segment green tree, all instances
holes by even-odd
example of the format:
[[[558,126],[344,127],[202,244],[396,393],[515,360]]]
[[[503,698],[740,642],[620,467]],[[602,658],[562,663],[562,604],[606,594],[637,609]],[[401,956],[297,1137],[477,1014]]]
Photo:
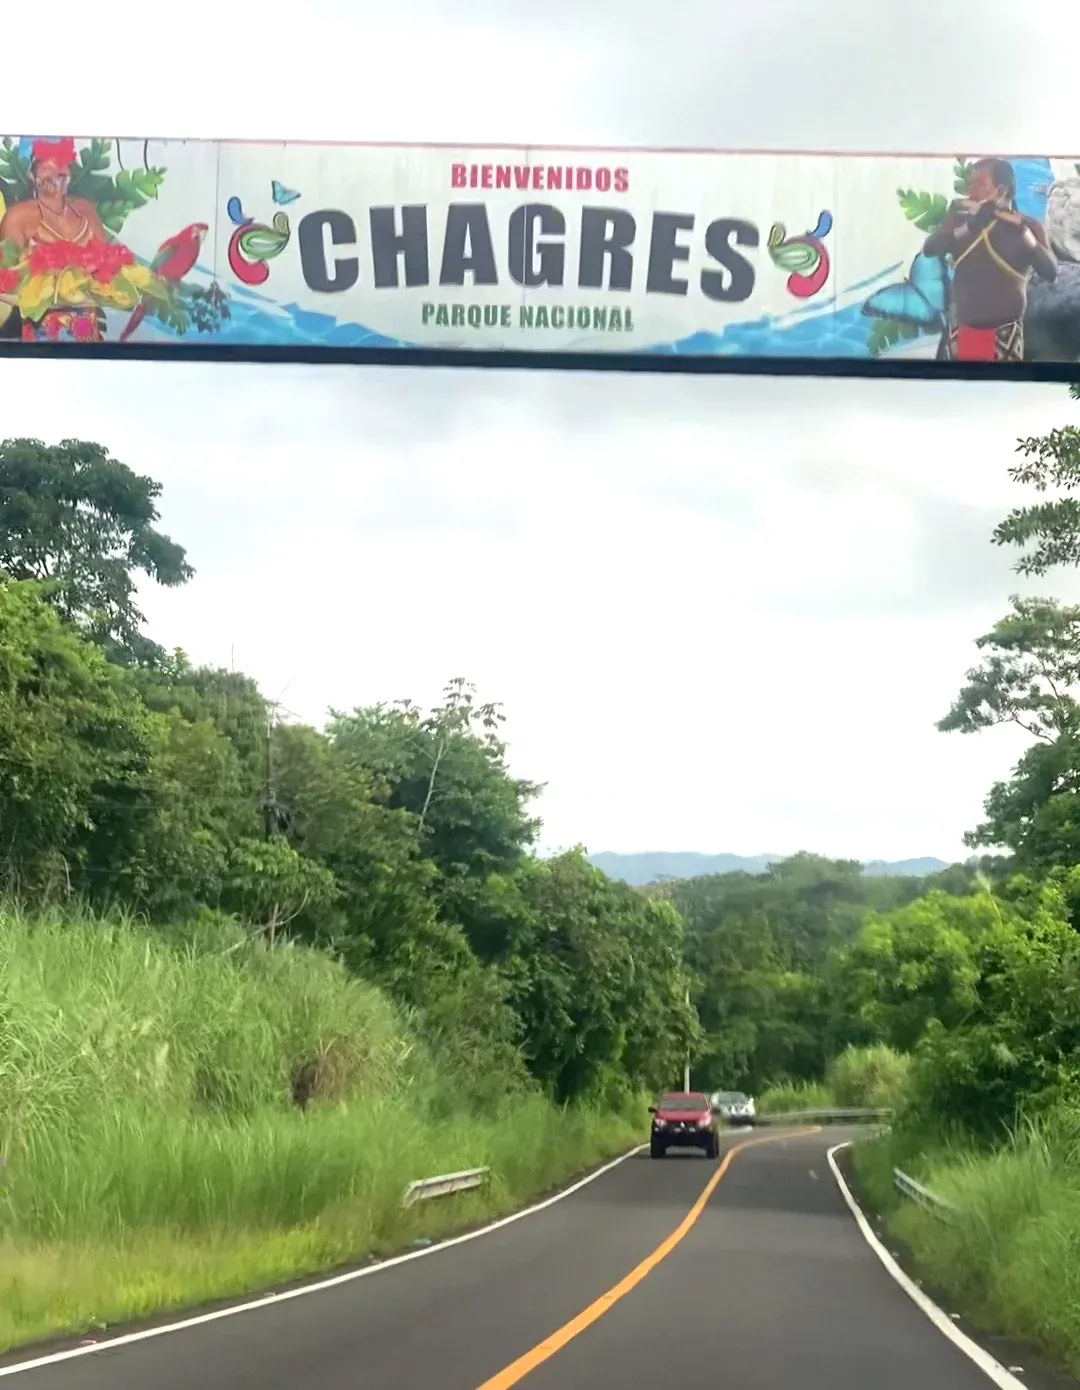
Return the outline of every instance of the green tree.
[[[1061,863],[1075,863],[1080,844],[1080,809],[1077,804],[1080,770],[1080,606],[1062,604],[1053,599],[1012,597],[1012,610],[976,643],[985,654],[981,665],[968,672],[966,684],[938,727],[944,731],[970,732],[1002,723],[1015,723],[1036,741],[1020,759],[1011,778],[994,784],[985,802],[986,820],[964,837],[968,846],[1010,849],[1017,868],[1045,873]],[[1072,425],[1018,441],[1022,461],[1010,470],[1011,478],[1043,495],[1052,489],[1063,495],[1014,509],[993,532],[994,544],[1016,546],[1021,552],[1015,568],[1024,575],[1044,575],[1056,566],[1080,564],[1080,500],[1074,495],[1080,484],[1080,429]],[[1069,387],[1072,400],[1080,399],[1080,385]]]
[[[521,902],[504,968],[510,983],[509,999],[523,1026],[523,1047],[532,1072],[561,1102],[578,1096],[610,1094],[611,1083],[654,1087],[674,1084],[697,1041],[696,1019],[688,999],[690,982],[683,967],[678,919],[669,911],[591,867],[580,848],[544,861],[526,861],[518,872]]]
[[[458,678],[447,685],[442,703],[427,714],[408,700],[334,716],[327,733],[337,753],[367,772],[380,804],[409,818],[418,852],[434,871],[428,886],[442,920],[458,925],[482,959],[493,960],[504,954],[505,928],[499,923],[500,878],[513,872],[525,851],[534,841],[540,824],[527,807],[539,789],[534,783],[513,777],[506,764],[506,747],[499,735],[504,716],[498,704],[478,703],[472,686]]]
[[[851,940],[868,908],[887,909],[911,898],[919,891],[918,880],[866,876],[857,860],[835,860],[804,852],[773,864],[762,874],[738,872],[679,881],[667,889],[686,921],[690,932],[715,929],[731,914],[762,913],[768,924],[777,953],[785,967],[817,970],[833,946]]]
[[[182,584],[192,575],[182,549],[156,531],[158,487],[86,442],[9,440],[0,446],[0,819],[6,886],[33,893],[68,891],[137,911],[178,944],[219,952],[237,948],[254,933],[303,940],[386,986],[408,1010],[454,1086],[475,1105],[494,1110],[509,1090],[541,1084],[562,1101],[583,1097],[614,1104],[640,1088],[673,1084],[701,1040],[684,956],[683,921],[672,906],[607,879],[578,851],[544,862],[532,856],[539,825],[529,806],[540,787],[510,773],[499,705],[481,702],[464,679],[450,682],[438,707],[426,712],[407,700],[334,716],[326,732],[280,722],[252,679],[234,672],[194,667],[183,652],[166,653],[142,634],[134,578],[141,572],[164,584]]]
[[[174,712],[159,714],[146,712],[152,732],[151,749],[139,779],[120,794],[100,800],[92,829],[86,836],[87,894],[94,899],[114,899],[163,921],[195,912],[203,905],[219,905],[227,886],[231,846],[259,832],[258,819],[235,750],[208,720],[187,721]]]
[[[265,784],[267,772],[267,747],[272,718],[270,705],[252,678],[241,673],[217,668],[193,666],[183,650],[162,655],[156,665],[134,671],[137,688],[148,707],[157,712],[175,715],[191,725],[207,721],[230,742],[244,771],[247,789],[244,794],[256,799]]]
[[[1066,895],[1059,884],[1037,884],[1019,877],[996,903],[995,915],[972,941],[969,969],[973,975],[970,1005],[950,1018],[931,1017],[916,1051],[910,1096],[913,1121],[940,1129],[961,1126],[984,1140],[999,1140],[1020,1117],[1080,1097],[1080,937],[1067,920]]]
[[[705,1079],[704,1084],[718,1088],[740,1086],[755,1092],[784,1079],[814,1079],[822,1074],[829,1052],[827,997],[823,973],[791,967],[776,944],[764,913],[725,916],[721,926],[688,939],[687,958],[698,982],[694,1000],[704,1032],[704,1041],[694,1063],[694,1071]]]
[[[387,806],[408,811],[417,817],[425,856],[433,860],[446,880],[468,877],[480,879],[515,862],[523,850],[534,841],[540,823],[526,811],[526,805],[540,789],[537,785],[510,776],[505,763],[506,748],[498,733],[504,717],[498,704],[477,702],[474,688],[460,677],[447,684],[442,704],[426,713],[408,700],[333,716],[328,732],[331,740],[367,768],[385,787]]]
[[[123,671],[109,665],[100,652],[63,623],[44,601],[36,584],[0,580],[0,843],[3,855],[2,870],[7,890],[36,891],[71,887],[80,874],[94,870],[89,854],[97,825],[119,805],[132,805],[144,785],[156,741],[153,723]]]
[[[332,871],[315,860],[300,854],[281,838],[265,840],[241,840],[230,847],[224,898],[226,905],[266,935],[271,944],[301,913],[314,915],[326,910],[340,895]]]
[[[374,971],[410,1002],[419,1002],[409,981],[424,974],[417,955],[425,956],[428,975],[436,969],[429,951],[446,954],[451,961],[460,961],[459,943],[437,925],[433,889],[438,870],[421,856],[417,818],[406,810],[386,805],[386,787],[347,745],[304,725],[278,725],[273,731],[275,796],[290,810],[289,843],[330,869],[339,890],[334,906],[311,917],[301,913],[295,928],[298,933],[341,954],[353,969]]]
[[[44,582],[44,592],[58,613],[104,647],[111,657],[123,663],[158,660],[162,650],[140,632],[144,619],[137,606],[135,574],[140,572],[167,586],[182,585],[194,574],[181,547],[154,528],[160,485],[112,458],[100,444],[70,439],[51,446],[34,439],[14,438],[0,442],[0,571],[13,579]]]
[[[1080,736],[1069,733],[1046,743],[1036,743],[1022,755],[1010,779],[994,783],[984,803],[986,819],[965,835],[965,842],[973,846],[997,846],[1012,851],[1011,868],[1045,875],[1057,866],[1080,863]]]
[[[1016,546],[1023,552],[1016,565],[1017,572],[1027,575],[1043,575],[1058,565],[1077,565],[1080,561],[1080,500],[1071,495],[1080,487],[1080,428],[1070,425],[1051,431],[1048,435],[1023,438],[1017,444],[1024,461],[1010,469],[1010,477],[1042,494],[1053,488],[1067,494],[1056,499],[1014,509],[992,534],[995,544]],[[1080,400],[1080,384],[1069,387],[1071,399]]]
[[[995,854],[985,854],[971,857],[963,863],[956,863],[922,880],[921,886],[923,894],[938,891],[957,897],[963,897],[977,890],[982,882],[1000,883],[1011,875],[1013,868],[1010,856]]]
[[[1075,693],[1080,686],[1080,605],[1062,605],[1052,599],[1011,596],[1012,611],[994,625],[991,631],[976,639],[976,647],[985,654],[982,663],[968,671],[965,684],[948,713],[936,726],[943,732],[973,732],[1006,723],[1014,723],[1035,738],[1046,741],[1080,730],[1080,706]]]
[[[687,924],[687,960],[697,980],[695,1000],[706,1037],[693,1067],[717,1087],[740,1085],[756,1091],[776,1081],[820,1078],[830,1056],[842,1045],[870,1041],[869,1031],[838,1003],[846,982],[833,979],[835,951],[850,943],[870,909],[887,910],[915,898],[921,888],[917,879],[868,877],[859,863],[802,853],[773,865],[763,874],[733,873],[678,881],[654,887],[650,893],[670,899]]]
[[[694,998],[704,1037],[694,1060],[694,1071],[711,1088],[744,1086],[757,1091],[766,1080],[762,1042],[764,1033],[773,1033],[779,1009],[776,986],[781,971],[772,934],[764,914],[758,913],[728,913],[714,929],[703,930],[700,920],[688,931],[687,959],[696,979]]]
[[[967,845],[1005,848],[1013,852],[1016,869],[1047,871],[1058,863],[1076,862],[1080,838],[1080,606],[1062,605],[1051,599],[1012,597],[1012,610],[975,644],[984,654],[982,663],[967,673],[966,682],[938,729],[968,733],[1010,722],[1020,727],[1036,741],[1020,759],[1010,779],[995,783],[985,801],[986,820],[965,836]]]
[[[220,905],[230,881],[230,856],[235,846],[261,835],[260,799],[266,787],[268,707],[253,680],[237,673],[192,667],[182,651],[164,656],[154,667],[130,669],[130,682],[151,714],[155,731],[154,750],[143,782],[127,804],[115,799],[99,815],[91,852],[99,894],[110,894],[160,918],[172,918],[193,912],[201,905]]]
[[[436,1099],[453,1109],[468,1100],[485,1111],[499,1106],[510,1089],[526,1084],[527,1076],[519,1046],[521,1022],[507,1001],[508,983],[499,971],[477,959],[461,926],[440,916],[437,896],[438,866],[422,854],[423,838],[418,814],[388,804],[392,787],[358,756],[353,740],[331,738],[303,725],[278,725],[273,731],[273,759],[278,797],[290,812],[289,840],[300,850],[334,873],[335,899],[315,912],[300,910],[290,925],[290,933],[333,950],[355,971],[382,982],[400,1002],[419,1010],[419,1027],[459,1089],[457,1097]],[[372,763],[370,744],[356,741]]]
[[[849,997],[861,1019],[871,1027],[874,1038],[907,1053],[922,1039],[931,1020],[937,1020],[946,1028],[957,1026],[977,1004],[979,973],[976,956],[979,941],[1000,921],[1001,905],[988,893],[957,898],[935,892],[888,915],[873,914],[867,919],[855,941],[842,953],[843,967],[850,983]]]

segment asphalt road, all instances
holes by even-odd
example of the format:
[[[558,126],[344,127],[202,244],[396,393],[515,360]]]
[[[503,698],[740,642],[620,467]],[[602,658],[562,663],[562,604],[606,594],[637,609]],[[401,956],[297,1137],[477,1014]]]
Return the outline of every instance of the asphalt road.
[[[330,1289],[65,1362],[26,1370],[11,1379],[12,1390],[310,1390],[508,1390],[655,1390],[661,1386],[723,1386],[741,1390],[982,1390],[991,1382],[934,1327],[889,1276],[859,1232],[829,1170],[825,1151],[844,1137],[834,1129],[810,1135],[759,1131],[754,1145],[734,1155],[706,1201],[702,1191],[723,1166],[692,1153],[656,1161],[635,1157],[545,1210],[468,1242]],[[681,1228],[686,1233],[664,1256],[665,1243]]]

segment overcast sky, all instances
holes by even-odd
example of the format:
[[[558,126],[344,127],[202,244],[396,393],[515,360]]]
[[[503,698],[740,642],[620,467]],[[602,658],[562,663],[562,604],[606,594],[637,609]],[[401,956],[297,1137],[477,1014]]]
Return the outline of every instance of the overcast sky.
[[[804,848],[859,857],[958,856],[991,781],[1006,775],[1024,745],[1006,730],[968,738],[934,731],[975,654],[972,644],[1022,587],[988,533],[1019,495],[1007,478],[1016,438],[1076,418],[1063,388],[728,379],[692,380],[416,371],[3,362],[3,434],[96,438],[132,467],[163,482],[162,527],[187,547],[198,576],[185,590],[143,594],[155,636],[201,662],[242,667],[300,717],[319,722],[327,710],[407,695],[428,702],[459,673],[505,704],[514,770],[547,784],[540,807],[546,846],[788,853]],[[1060,0],[1033,11],[1019,0],[786,0],[744,6],[689,0],[676,12],[642,0],[468,1],[309,0],[286,24],[255,24],[244,7],[219,6],[198,40],[146,6],[131,20],[160,80],[43,83],[41,65],[8,64],[0,104],[4,131],[168,136],[503,141],[1069,154],[1080,149],[1080,106],[1069,96],[1080,11]],[[49,31],[61,34],[86,11],[71,0],[53,0]],[[1080,599],[1080,581],[1064,574],[1035,589]]]

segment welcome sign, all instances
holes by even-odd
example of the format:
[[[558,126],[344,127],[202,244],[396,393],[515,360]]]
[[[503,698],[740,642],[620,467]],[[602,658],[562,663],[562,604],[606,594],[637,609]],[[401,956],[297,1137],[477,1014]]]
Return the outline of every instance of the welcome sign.
[[[915,358],[1007,364],[1080,361],[1080,160],[967,153],[949,157],[275,144],[10,135],[0,140],[0,338],[11,353],[21,344],[164,344],[345,353],[402,349],[811,360]]]

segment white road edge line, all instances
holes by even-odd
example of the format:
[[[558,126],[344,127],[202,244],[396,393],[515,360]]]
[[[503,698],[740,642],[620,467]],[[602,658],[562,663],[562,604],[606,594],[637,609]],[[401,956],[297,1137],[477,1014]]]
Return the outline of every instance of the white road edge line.
[[[285,1301],[316,1293],[385,1271],[417,1259],[423,1258],[486,1235],[550,1207],[605,1175],[649,1146],[643,1144],[637,1146],[545,1200],[510,1214],[476,1230],[442,1240],[430,1246],[386,1259],[368,1266],[279,1293],[266,1293],[248,1301],[160,1326],[104,1339],[92,1345],[76,1347],[0,1367],[0,1378],[118,1348],[248,1312],[275,1306]]]
[[[853,1195],[840,1170],[835,1157],[839,1151],[851,1147],[850,1140],[828,1149],[827,1159],[841,1193],[856,1222],[863,1237],[894,1280],[942,1334],[983,1371],[1000,1390],[1027,1390],[1024,1384],[994,1357],[957,1327],[948,1315],[911,1280],[876,1235]]]

